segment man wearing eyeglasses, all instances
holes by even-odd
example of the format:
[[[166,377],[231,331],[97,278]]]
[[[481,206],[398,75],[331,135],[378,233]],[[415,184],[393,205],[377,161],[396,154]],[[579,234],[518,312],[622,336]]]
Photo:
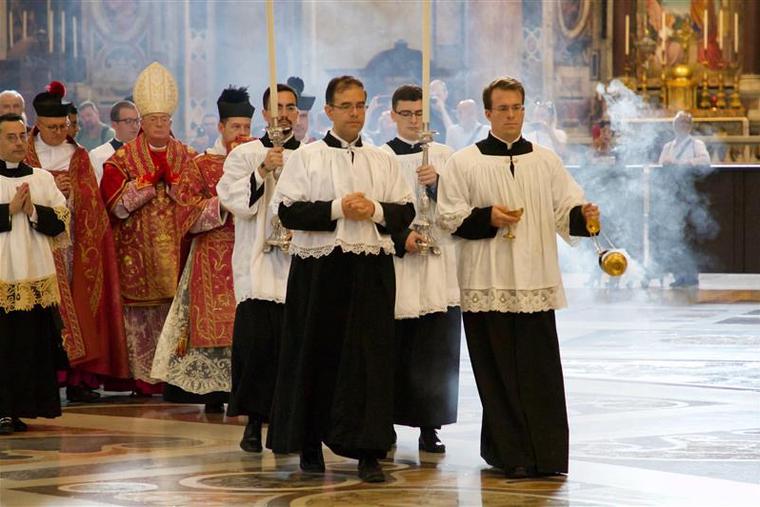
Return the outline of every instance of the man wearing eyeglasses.
[[[438,169],[443,167],[453,152],[450,147],[437,143],[429,144],[429,165],[422,166],[422,148],[418,140],[422,127],[422,90],[419,86],[403,85],[395,91],[391,99],[391,116],[396,125],[398,135],[381,148],[394,155],[402,174],[411,188],[415,189],[416,222],[423,219],[431,222],[431,234],[440,249],[440,256],[428,251],[421,256],[419,243],[423,238],[413,225],[392,236],[395,244],[394,264],[396,279],[395,326],[396,332],[396,362],[394,423],[420,428],[418,444],[420,450],[434,453],[445,453],[445,447],[436,433],[440,426],[456,422],[457,414],[460,346],[461,338],[461,314],[459,310],[459,289],[457,284],[455,247],[448,232],[443,231],[435,225],[435,202],[437,197]],[[421,213],[422,192],[429,202],[427,215]]]
[[[278,360],[281,341],[287,279],[290,267],[290,254],[284,249],[267,245],[267,240],[272,236],[274,215],[269,206],[280,173],[285,162],[302,145],[295,137],[294,127],[299,119],[296,91],[287,85],[277,84],[277,113],[271,112],[270,89],[266,89],[262,99],[264,119],[269,125],[275,117],[284,135],[284,145],[274,146],[268,133],[262,138],[235,148],[224,163],[224,173],[217,186],[221,203],[235,215],[235,245],[232,256],[236,306],[232,342],[232,377],[228,411],[229,416],[248,415],[248,421],[239,445],[245,452],[262,452],[261,424],[269,420],[277,373]]]
[[[115,133],[112,139],[97,147],[90,151],[89,155],[99,184],[103,174],[103,164],[109,158],[123,145],[135,139],[140,129],[140,117],[136,106],[130,101],[124,100],[115,103],[110,110],[111,126]]]
[[[178,104],[177,84],[170,71],[155,61],[141,72],[134,85],[133,98],[141,117],[142,132],[132,141],[123,145],[105,162],[101,190],[112,220],[117,251],[121,290],[132,380],[121,384],[121,390],[132,389],[137,395],[150,395],[162,392],[163,386],[160,380],[152,377],[151,372],[157,342],[176,292],[181,273],[183,238],[188,234],[195,234],[211,230],[223,224],[226,215],[220,207],[217,197],[208,195],[205,181],[193,159],[196,152],[172,136],[172,116]]]
[[[303,471],[320,473],[325,471],[321,442],[337,454],[359,460],[359,477],[368,483],[386,480],[377,459],[384,457],[392,443],[395,281],[392,256],[395,249],[390,235],[408,228],[414,215],[411,193],[392,156],[378,148],[364,145],[360,135],[365,121],[366,93],[362,82],[350,75],[332,79],[327,87],[325,111],[333,126],[323,139],[295,150],[286,163],[272,199],[271,210],[278,214],[284,226],[294,232],[289,246],[292,257],[285,304],[283,340],[268,443],[275,453],[301,452],[300,465]]]
[[[464,324],[469,353],[483,408],[481,436],[481,455],[487,463],[504,471],[508,478],[519,478],[566,473],[568,464],[568,429],[563,380],[554,311],[566,305],[558,261],[556,234],[572,244],[578,241],[571,236],[588,236],[586,221],[599,219],[599,208],[585,201],[582,191],[555,153],[522,138],[525,92],[522,83],[504,76],[493,81],[483,91],[485,114],[492,127],[487,138],[454,154],[449,160],[440,178],[438,198],[439,221],[443,227],[462,238],[458,271]]]
[[[71,211],[71,234],[73,246],[56,252],[59,288],[61,292],[60,310],[64,325],[63,338],[72,367],[67,376],[66,398],[72,402],[92,402],[100,397],[94,390],[101,385],[101,376],[128,377],[123,320],[114,317],[121,309],[113,237],[109,222],[87,151],[68,135],[70,102],[64,100],[65,88],[62,83],[52,82],[45,92],[38,94],[32,102],[38,117],[28,147],[26,161],[30,166],[39,167],[51,172]]]

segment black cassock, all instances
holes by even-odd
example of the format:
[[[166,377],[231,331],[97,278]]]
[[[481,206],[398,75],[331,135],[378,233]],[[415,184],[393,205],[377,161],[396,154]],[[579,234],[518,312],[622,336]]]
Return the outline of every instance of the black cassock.
[[[10,310],[0,309],[0,416],[31,418],[41,417],[52,418],[61,415],[59,391],[56,370],[64,370],[69,367],[61,336],[62,325],[57,305],[45,306],[36,304],[28,310]],[[65,224],[50,207],[35,204],[37,215],[37,223],[33,228],[37,233],[53,237],[65,231]],[[0,161],[0,176],[8,178],[18,178],[32,175],[32,168],[21,163],[17,169],[6,169],[5,162]],[[1,203],[0,208],[0,234],[11,233],[11,224],[8,203]],[[34,253],[20,248],[14,255],[27,256]],[[11,186],[17,186],[11,181]]]
[[[288,282],[280,365],[267,444],[276,453],[298,452],[305,446],[323,442],[336,454],[352,458],[367,456],[384,457],[392,442],[393,409],[395,276],[392,255],[346,253],[336,246],[331,253],[322,257],[293,257]],[[330,231],[336,229],[336,221],[331,220],[331,201],[296,202],[289,206],[280,203],[279,216],[284,226],[290,229],[309,231]],[[388,234],[408,227],[414,216],[413,204],[382,203],[385,226],[376,225],[381,233]]]
[[[463,319],[468,349],[483,410],[481,437],[481,455],[488,464],[508,472],[523,466],[529,475],[566,473],[568,469],[569,436],[563,377],[554,310],[528,312],[476,311],[463,311]],[[475,207],[454,234],[466,240],[476,241],[494,238],[499,230],[491,225],[491,206],[481,208]],[[521,139],[510,150],[490,139],[477,144],[484,155],[514,156],[523,155],[532,151],[532,145]],[[569,234],[573,236],[588,236],[581,206],[574,206],[569,213]]]

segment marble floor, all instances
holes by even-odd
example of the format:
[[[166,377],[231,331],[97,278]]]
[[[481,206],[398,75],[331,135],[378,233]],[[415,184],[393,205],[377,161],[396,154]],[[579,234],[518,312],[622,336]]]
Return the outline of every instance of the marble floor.
[[[699,293],[664,290],[598,290],[569,289],[569,308],[558,313],[571,428],[571,462],[568,477],[539,480],[507,480],[479,459],[480,406],[467,356],[463,353],[459,423],[443,428],[441,435],[449,450],[443,457],[417,451],[415,430],[398,426],[399,445],[383,464],[389,481],[381,485],[361,484],[355,474],[355,462],[326,453],[328,471],[323,477],[299,473],[297,456],[276,457],[270,453],[246,454],[237,448],[245,420],[204,414],[199,406],[166,404],[158,398],[137,400],[107,392],[100,404],[66,406],[60,419],[30,421],[30,432],[0,438],[0,506],[95,506],[259,505],[276,506],[360,505],[617,506],[760,506],[760,302],[700,303]]]

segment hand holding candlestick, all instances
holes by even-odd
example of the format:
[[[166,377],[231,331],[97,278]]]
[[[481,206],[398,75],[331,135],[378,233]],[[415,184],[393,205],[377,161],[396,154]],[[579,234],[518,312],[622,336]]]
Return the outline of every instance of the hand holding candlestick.
[[[426,255],[431,252],[434,255],[440,255],[441,251],[433,234],[431,223],[434,223],[433,212],[429,197],[427,194],[427,186],[417,182],[416,189],[418,193],[419,211],[419,215],[413,227],[420,237],[417,242],[418,251],[420,255]],[[422,150],[422,167],[429,166],[429,146],[436,132],[430,131],[427,123],[423,123],[423,130],[419,135],[419,140]]]
[[[288,252],[292,233],[283,226],[278,216],[274,215],[271,220],[272,231],[270,235],[267,239],[264,246],[264,252],[271,252],[273,248],[279,248],[284,252]],[[267,134],[274,147],[280,148],[284,145],[285,139],[285,129],[277,125],[277,118],[273,116],[271,126],[267,128]],[[282,168],[278,168],[273,171],[274,179],[278,178]]]

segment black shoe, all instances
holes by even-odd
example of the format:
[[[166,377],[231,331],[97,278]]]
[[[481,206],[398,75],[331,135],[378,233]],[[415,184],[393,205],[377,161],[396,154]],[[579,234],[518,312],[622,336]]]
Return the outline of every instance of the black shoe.
[[[537,476],[535,469],[533,467],[517,466],[505,470],[505,476],[510,479],[523,479]]]
[[[306,448],[301,451],[300,456],[300,467],[302,471],[310,473],[325,473],[325,466],[321,443],[317,448]]]
[[[225,410],[223,403],[206,403],[204,407],[205,413],[210,414],[223,414]]]
[[[369,483],[374,483],[385,482],[386,478],[380,465],[376,458],[366,457],[364,458],[359,458],[358,471],[359,478],[363,481]]]
[[[419,449],[426,452],[435,453],[445,453],[446,449],[445,445],[440,441],[435,428],[421,428],[419,440]]]
[[[0,420],[0,435],[10,435],[14,432],[14,428],[12,418],[8,417],[2,417]]]
[[[96,402],[100,399],[100,394],[88,388],[81,386],[66,386],[66,397],[69,402],[76,402],[91,403]]]
[[[261,425],[261,421],[256,418],[249,418],[249,422],[246,426],[242,440],[240,442],[241,449],[247,452],[254,452],[258,453],[262,452]]]
[[[16,432],[25,432],[29,429],[28,428],[27,424],[20,420],[19,418],[13,417],[12,420],[13,431]]]

